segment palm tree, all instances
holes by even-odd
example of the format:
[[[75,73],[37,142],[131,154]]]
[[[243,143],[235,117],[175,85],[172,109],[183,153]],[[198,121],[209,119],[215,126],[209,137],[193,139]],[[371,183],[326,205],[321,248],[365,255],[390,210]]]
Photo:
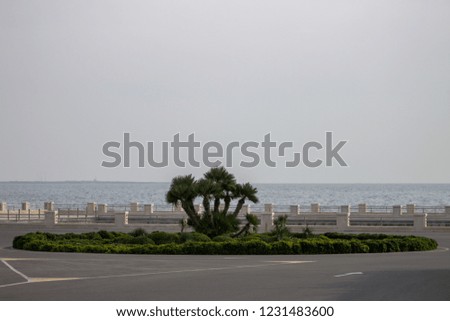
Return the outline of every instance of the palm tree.
[[[217,186],[212,180],[203,178],[197,181],[197,194],[203,198],[202,205],[203,203],[204,210],[206,214],[210,214],[211,213],[210,204],[211,199],[218,193],[218,189]]]
[[[237,231],[239,227],[239,223],[237,215],[247,199],[255,203],[259,201],[256,195],[257,189],[248,183],[241,185],[236,183],[234,175],[230,173],[223,167],[219,167],[211,169],[205,173],[203,178],[196,181],[192,175],[180,176],[173,178],[169,190],[166,194],[166,202],[176,205],[179,202],[189,218],[187,223],[194,228],[195,231],[204,233],[210,236],[214,236]],[[202,216],[196,212],[194,206],[194,200],[198,197],[203,197],[202,203],[205,211]],[[239,198],[238,205],[234,213],[227,214],[231,203],[234,198]],[[249,222],[248,225],[244,226],[245,230],[241,233],[248,233],[254,224]],[[220,211],[221,200],[224,200],[224,209]],[[214,200],[214,206],[211,210],[211,201]]]
[[[238,237],[243,234],[245,236],[251,233],[256,233],[257,231],[257,227],[260,223],[260,221],[257,217],[256,215],[250,214],[246,214],[245,219],[246,217],[247,222],[238,233],[234,235],[234,237]]]
[[[233,214],[236,218],[237,217],[244,204],[247,199],[252,202],[254,203],[258,203],[259,201],[258,197],[256,196],[257,192],[257,188],[253,187],[250,183],[246,183],[242,185],[241,184],[237,184],[234,192],[234,197],[239,198],[238,204],[237,205]]]
[[[204,178],[213,182],[217,183],[217,188],[214,195],[214,212],[219,212],[220,204],[220,200],[224,198],[224,209],[222,212],[225,216],[228,211],[232,199],[231,194],[234,189],[236,185],[236,180],[233,174],[229,173],[224,167],[215,167],[217,168],[212,168],[204,174]]]
[[[182,207],[195,227],[198,225],[200,218],[194,207],[194,201],[197,195],[196,187],[197,183],[192,175],[187,175],[185,176],[178,176],[174,178],[171,183],[169,190],[166,195],[166,201],[171,204],[176,205],[179,200]]]

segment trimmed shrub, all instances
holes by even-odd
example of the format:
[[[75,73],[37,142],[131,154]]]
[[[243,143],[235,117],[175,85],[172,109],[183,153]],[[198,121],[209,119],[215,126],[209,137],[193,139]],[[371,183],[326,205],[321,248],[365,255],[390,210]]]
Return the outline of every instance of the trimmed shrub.
[[[180,237],[179,235],[175,233],[171,233],[163,232],[156,231],[149,234],[148,237],[154,241],[157,245],[173,243],[179,243],[180,241]]]
[[[217,237],[212,241],[205,235],[198,233],[188,233],[183,237],[176,233],[154,232],[150,234],[137,233],[135,237],[125,233],[101,231],[97,233],[69,234],[31,233],[15,237],[13,241],[13,248],[35,251],[68,252],[139,254],[197,254],[202,255],[207,254],[211,255],[218,254],[224,255],[279,254],[324,254],[347,253],[374,253],[408,251],[422,251],[436,249],[438,244],[435,240],[423,237],[413,236],[388,236],[381,234],[374,235],[374,239],[369,239],[369,234],[352,235],[348,234],[328,233],[328,237],[323,235],[300,239],[294,238],[278,241],[266,242],[262,239],[270,239],[268,234],[253,235],[232,240],[230,236],[224,235]],[[185,242],[180,244],[180,240]]]
[[[350,240],[349,243],[351,247],[351,253],[369,253],[370,249],[368,245],[358,240]]]
[[[317,242],[311,239],[306,239],[301,241],[302,254],[315,254],[319,253],[317,249]]]
[[[129,235],[135,237],[144,236],[148,235],[148,234],[145,229],[142,228],[138,228],[129,233]]]
[[[187,241],[196,242],[210,242],[211,240],[207,235],[200,233],[196,232],[192,232],[190,233],[180,233],[179,237],[179,241],[182,243],[189,242]]]
[[[293,243],[292,241],[284,240],[280,240],[282,241],[278,241],[271,244],[271,254],[294,254],[292,250]]]
[[[231,241],[234,239],[231,236],[227,235],[220,235],[215,237],[211,240],[213,241],[216,242],[222,242]]]
[[[242,242],[241,244],[243,248],[243,254],[270,254],[271,252],[271,245],[261,240],[249,240],[251,241]]]
[[[114,235],[110,232],[103,230],[101,230],[97,232],[99,236],[103,239],[110,239],[114,238]]]
[[[189,242],[183,244],[182,248],[183,254],[202,255],[210,255],[221,254],[222,244],[220,243],[210,241],[208,242],[193,242],[189,241]]]
[[[264,233],[260,234],[252,234],[252,237],[257,238],[267,243],[272,243],[276,241],[278,241],[277,240],[276,236],[272,235],[272,233]]]
[[[332,240],[330,241],[333,246],[333,252],[336,253],[357,253],[359,252],[354,252],[352,248],[352,244],[351,241],[345,240]]]

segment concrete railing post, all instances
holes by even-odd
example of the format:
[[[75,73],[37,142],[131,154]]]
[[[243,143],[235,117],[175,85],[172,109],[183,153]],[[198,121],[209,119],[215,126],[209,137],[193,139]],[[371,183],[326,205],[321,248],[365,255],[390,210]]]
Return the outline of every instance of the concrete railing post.
[[[299,205],[291,205],[290,208],[290,213],[294,215],[299,215],[300,213],[300,209]]]
[[[98,214],[106,214],[108,209],[108,208],[107,204],[98,204],[97,210]]]
[[[44,223],[46,227],[51,227],[56,225],[57,223],[58,225],[58,211],[47,211],[49,212],[45,213]]]
[[[400,205],[397,205],[393,206],[393,215],[396,216],[401,216],[402,214],[402,206]]]
[[[30,208],[30,203],[28,202],[22,202],[21,206],[21,210],[26,211],[28,211]]]
[[[425,230],[427,227],[427,213],[415,213],[414,216],[414,230],[418,231]]]
[[[320,204],[318,203],[312,203],[311,206],[311,212],[314,213],[319,213],[320,211]]]
[[[264,204],[264,213],[273,213],[274,211],[274,204],[272,203],[267,203],[269,204]]]
[[[340,206],[340,213],[346,213],[350,214],[351,210],[351,206],[349,205],[344,205]]]
[[[271,231],[273,227],[274,214],[273,212],[271,213],[261,213],[260,216],[260,225],[258,231],[262,233],[270,232]]]
[[[54,202],[44,202],[44,210],[49,211],[54,211]]]
[[[273,227],[274,215],[274,208],[272,203],[268,203],[270,204],[264,204],[264,212],[260,214],[260,226],[259,231],[263,233],[269,232],[271,231]]]
[[[366,214],[367,212],[367,205],[366,203],[362,203],[358,205],[358,213],[361,214]]]
[[[145,214],[150,214],[154,213],[154,204],[144,204],[144,210]]]
[[[339,232],[343,232],[348,230],[350,226],[350,212],[344,213],[341,212],[336,214],[336,225],[337,229]]]
[[[96,210],[96,206],[97,207],[95,202],[90,202],[92,203],[87,203],[86,212],[88,215],[92,215],[95,214]]]
[[[406,207],[407,214],[411,214],[411,215],[415,213],[415,204],[407,204]]]
[[[128,224],[128,219],[129,213],[127,210],[126,212],[120,213],[115,213],[115,226],[118,228],[122,228],[127,226]]]
[[[445,206],[445,212],[446,214],[450,214],[450,206]]]
[[[7,210],[7,203],[5,202],[0,202],[0,212],[6,212]]]
[[[133,202],[131,203],[130,204],[130,212],[138,212],[139,210],[139,203],[137,202]]]

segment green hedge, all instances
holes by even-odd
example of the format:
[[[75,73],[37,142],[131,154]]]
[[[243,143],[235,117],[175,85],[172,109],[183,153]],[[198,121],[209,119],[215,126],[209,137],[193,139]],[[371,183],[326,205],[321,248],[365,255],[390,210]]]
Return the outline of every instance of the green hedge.
[[[149,234],[141,231],[129,233],[100,231],[96,232],[78,234],[70,233],[65,234],[31,233],[16,237],[13,242],[13,248],[34,251],[67,252],[98,253],[145,254],[181,254],[216,255],[289,254],[329,254],[352,253],[373,253],[432,250],[437,248],[437,242],[429,238],[414,236],[404,236],[377,234],[348,234],[330,233],[307,238],[291,236],[287,239],[276,241],[268,234],[261,234],[235,239],[228,236],[215,237],[213,241],[206,235],[198,233],[177,233],[155,232]]]

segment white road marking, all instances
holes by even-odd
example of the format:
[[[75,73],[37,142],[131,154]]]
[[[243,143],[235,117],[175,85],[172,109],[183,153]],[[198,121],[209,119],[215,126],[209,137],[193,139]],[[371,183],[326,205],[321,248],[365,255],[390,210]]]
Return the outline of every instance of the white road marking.
[[[27,281],[23,282],[21,282],[8,284],[0,285],[0,288],[3,288],[16,286],[31,283]]]
[[[37,261],[43,261],[54,260],[56,259],[39,258],[0,258],[0,261]]]
[[[29,278],[30,282],[31,283],[48,282],[62,281],[77,280],[81,278],[77,277],[73,277],[71,278]]]
[[[340,277],[344,277],[354,275],[363,275],[363,272],[349,272],[349,273],[334,275],[334,277],[338,278]]]
[[[4,263],[9,269],[20,276],[26,280],[24,282],[20,282],[8,284],[0,285],[0,288],[10,287],[13,286],[26,284],[30,283],[47,282],[74,280],[79,279],[80,278],[31,278],[16,269],[8,263],[5,261],[23,260],[27,260],[22,258],[18,259],[10,258],[2,258],[0,261]]]
[[[308,263],[313,263],[317,261],[265,261],[271,263],[289,264],[293,264]]]
[[[2,262],[11,270],[22,277],[23,278],[28,282],[30,281],[28,277],[24,274],[21,272],[17,270],[8,263],[3,259],[0,261]]]
[[[192,269],[180,270],[168,271],[152,272],[129,274],[112,275],[89,277],[81,277],[78,279],[105,279],[112,278],[131,277],[144,276],[155,275],[170,274],[181,273],[194,272],[217,271],[230,270],[237,269],[252,268],[283,265],[292,264],[293,261],[270,261],[276,264],[266,264],[250,265],[232,266],[228,267],[206,268]],[[295,261],[295,263],[307,263],[314,262],[316,261]]]
[[[157,275],[170,274],[183,273],[194,272],[217,271],[229,270],[238,269],[253,268],[282,265],[304,263],[311,263],[316,261],[265,261],[268,263],[274,263],[272,264],[242,265],[237,266],[210,268],[189,269],[169,271],[150,272],[129,274],[108,275],[88,277],[59,278],[31,278],[22,273],[11,266],[4,259],[0,260],[9,268],[16,273],[25,278],[26,282],[21,282],[10,284],[0,285],[0,288],[39,282],[65,281],[76,280],[108,279],[112,278],[133,277],[144,276]]]

